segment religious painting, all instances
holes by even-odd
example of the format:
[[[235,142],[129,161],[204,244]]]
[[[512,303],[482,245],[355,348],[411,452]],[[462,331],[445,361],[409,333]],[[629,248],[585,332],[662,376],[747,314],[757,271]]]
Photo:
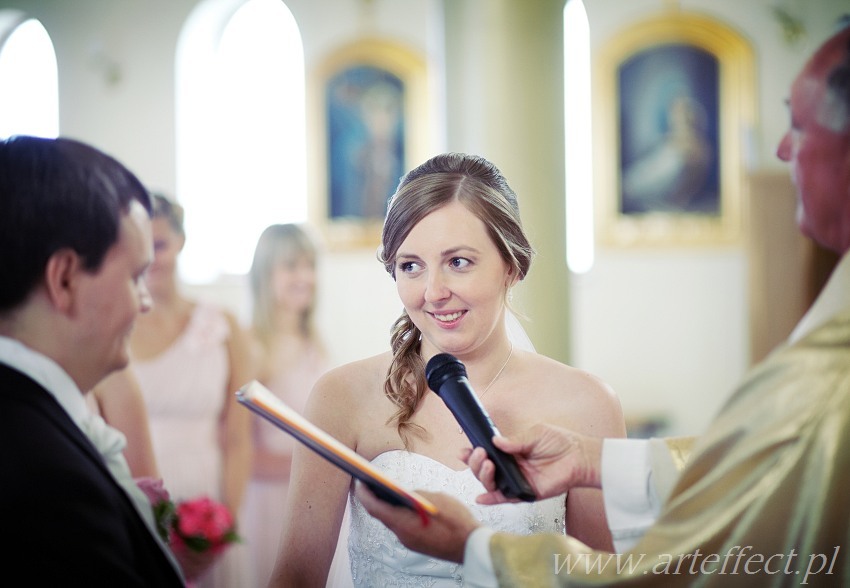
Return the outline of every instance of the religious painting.
[[[427,89],[424,60],[412,50],[393,42],[375,39],[363,39],[333,51],[316,70],[314,90],[320,108],[314,110],[312,128],[321,139],[314,145],[315,161],[320,163],[314,174],[317,195],[312,199],[312,218],[323,230],[331,248],[370,247],[377,245],[388,203],[402,176],[408,169],[426,159],[428,127]]]
[[[719,190],[718,63],[714,55],[696,46],[678,43],[653,46],[637,53],[621,64],[618,70],[620,143],[620,177],[619,214],[639,214],[656,212],[720,214]]]
[[[329,206],[328,215],[330,219],[356,219],[379,220],[384,218],[387,203],[404,171],[405,154],[404,145],[404,112],[405,86],[402,80],[391,72],[371,65],[356,65],[339,72],[329,80],[326,91],[328,144]]]
[[[718,21],[678,12],[640,23],[620,34],[598,56],[600,111],[596,113],[603,129],[595,150],[601,239],[608,244],[694,244],[736,241],[740,235],[740,206],[745,185],[743,140],[751,129],[753,112],[752,53],[747,43],[736,33]]]

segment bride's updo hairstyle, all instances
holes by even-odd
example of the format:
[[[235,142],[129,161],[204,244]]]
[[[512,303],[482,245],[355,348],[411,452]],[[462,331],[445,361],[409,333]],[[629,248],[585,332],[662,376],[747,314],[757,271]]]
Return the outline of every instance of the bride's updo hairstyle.
[[[522,227],[516,195],[498,169],[483,157],[459,153],[446,153],[433,157],[403,177],[389,203],[377,257],[384,265],[387,272],[395,279],[397,250],[415,225],[432,212],[455,201],[459,202],[483,222],[491,239],[513,275],[523,280],[529,270],[534,252]],[[428,391],[420,349],[421,333],[404,310],[392,327],[391,342],[393,357],[384,386],[385,394],[398,408],[391,421],[395,423],[406,447],[415,426],[410,421],[421,400]]]

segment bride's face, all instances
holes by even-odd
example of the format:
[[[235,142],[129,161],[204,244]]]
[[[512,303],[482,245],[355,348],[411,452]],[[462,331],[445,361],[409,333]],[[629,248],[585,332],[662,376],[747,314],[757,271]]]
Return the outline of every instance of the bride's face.
[[[459,202],[453,202],[424,217],[410,232],[397,251],[395,264],[397,291],[410,318],[423,334],[424,355],[429,355],[427,347],[434,347],[431,351],[451,353],[458,356],[474,351],[490,337],[503,323],[506,291],[512,280],[509,269],[487,233],[484,223]]]

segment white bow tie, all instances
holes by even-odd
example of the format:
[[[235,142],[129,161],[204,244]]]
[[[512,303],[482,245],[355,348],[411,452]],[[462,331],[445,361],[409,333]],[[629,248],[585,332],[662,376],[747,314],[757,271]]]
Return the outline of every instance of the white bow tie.
[[[104,458],[111,471],[113,467],[113,463],[123,463],[130,473],[123,455],[123,450],[127,444],[125,435],[118,430],[108,425],[100,415],[90,414],[82,424],[82,428],[84,432]]]
[[[82,422],[82,430],[87,436],[102,456],[109,470],[117,481],[133,501],[143,518],[152,529],[154,523],[152,509],[149,500],[134,481],[128,465],[122,451],[126,445],[126,438],[123,433],[107,424],[99,415],[91,414]]]
[[[125,434],[107,424],[100,416],[92,413],[86,417],[81,426],[83,431],[103,457],[109,470],[115,479],[128,495],[150,531],[159,543],[174,565],[179,569],[169,548],[164,544],[156,531],[153,510],[150,501],[134,480],[122,451],[127,443]]]

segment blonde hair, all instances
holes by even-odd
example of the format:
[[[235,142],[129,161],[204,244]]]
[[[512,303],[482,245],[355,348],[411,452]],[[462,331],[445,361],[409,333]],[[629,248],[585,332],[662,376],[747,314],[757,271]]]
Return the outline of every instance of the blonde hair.
[[[399,247],[416,224],[430,213],[454,201],[460,202],[485,224],[488,234],[511,271],[521,281],[529,271],[534,252],[523,230],[516,196],[498,169],[483,157],[458,153],[447,153],[433,157],[404,176],[390,202],[383,228],[381,245],[377,256],[389,274],[395,279],[395,257]],[[393,325],[391,332],[391,346],[393,358],[384,383],[385,394],[398,408],[391,419],[407,447],[411,433],[422,433],[410,420],[428,389],[424,373],[424,363],[420,353],[421,333],[404,311]]]
[[[185,237],[184,218],[184,208],[175,201],[161,193],[155,192],[151,194],[152,207],[151,216],[152,219],[161,218],[166,219],[173,231],[179,235]]]
[[[252,326],[262,344],[268,347],[273,336],[275,328],[274,316],[275,302],[272,282],[274,269],[282,263],[288,263],[304,256],[315,269],[317,257],[317,247],[308,233],[297,224],[274,224],[267,227],[258,239],[249,273],[249,278],[253,304],[252,313]],[[314,321],[316,295],[315,290],[312,303],[301,315],[299,325],[300,331],[308,340],[315,341],[317,336]]]

